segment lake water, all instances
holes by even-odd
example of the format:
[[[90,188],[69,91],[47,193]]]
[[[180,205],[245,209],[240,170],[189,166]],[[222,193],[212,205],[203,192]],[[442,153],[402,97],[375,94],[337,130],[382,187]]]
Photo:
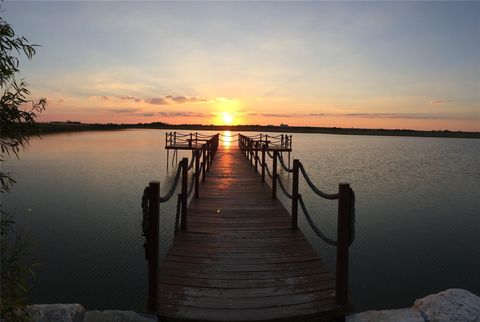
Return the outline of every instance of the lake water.
[[[359,136],[312,134],[293,134],[293,158],[299,158],[315,183],[326,192],[336,192],[339,182],[349,182],[356,193],[356,240],[351,248],[350,267],[351,294],[357,310],[411,306],[415,299],[447,288],[460,287],[480,295],[480,140],[464,139]],[[17,182],[11,194],[2,195],[3,208],[14,215],[20,229],[28,233],[34,242],[32,260],[40,264],[30,299],[32,303],[76,302],[84,304],[88,309],[143,309],[146,301],[146,263],[144,259],[140,201],[143,189],[152,180],[160,180],[165,192],[172,178],[173,166],[167,167],[163,130],[126,130],[124,131],[71,133],[46,135],[41,139],[33,138],[27,150],[21,153],[21,159],[7,161],[3,169],[12,173]],[[301,183],[301,192],[318,225],[329,235],[335,237],[336,202],[318,199]],[[162,204],[161,231],[161,252],[165,255],[173,236],[174,204]],[[300,215],[300,227],[333,271],[335,249],[318,240]],[[288,206],[287,201],[279,191],[282,200]]]

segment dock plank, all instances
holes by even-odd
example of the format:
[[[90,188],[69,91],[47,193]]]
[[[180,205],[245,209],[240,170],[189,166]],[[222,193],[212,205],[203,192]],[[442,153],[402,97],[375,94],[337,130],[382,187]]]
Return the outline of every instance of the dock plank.
[[[238,149],[232,147],[218,149],[205,183],[200,184],[200,198],[191,200],[188,209],[188,229],[175,234],[172,246],[160,266],[158,290],[159,298],[158,314],[162,320],[171,321],[288,321],[326,320],[344,313],[348,308],[335,304],[335,278],[328,270],[300,230],[291,230],[291,217],[279,200],[273,199],[271,189],[260,177]]]

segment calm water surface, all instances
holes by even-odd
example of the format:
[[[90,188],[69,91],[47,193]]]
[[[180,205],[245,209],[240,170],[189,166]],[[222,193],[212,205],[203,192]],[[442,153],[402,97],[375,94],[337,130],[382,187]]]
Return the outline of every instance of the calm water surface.
[[[480,140],[455,139],[325,135],[321,134],[293,134],[293,158],[299,158],[316,184],[327,192],[336,192],[339,182],[350,182],[356,193],[357,205],[356,239],[351,249],[351,293],[357,309],[411,306],[416,298],[451,287],[465,288],[480,294],[480,154]],[[40,264],[30,301],[35,303],[80,302],[90,309],[143,309],[146,299],[146,264],[142,247],[140,198],[144,187],[152,180],[160,180],[165,190],[172,179],[173,169],[167,166],[163,130],[129,130],[108,132],[91,132],[47,135],[40,139],[32,139],[30,147],[21,154],[21,160],[9,160],[4,168],[13,174],[18,183],[11,194],[1,196],[5,209],[14,215],[21,230],[28,232],[34,242],[32,259]],[[301,188],[307,205],[326,234],[335,236],[336,202],[317,199],[303,184]],[[162,204],[161,235],[162,255],[167,251],[173,236],[174,203]],[[333,271],[334,265],[334,248],[324,244],[314,236],[301,215],[300,224],[304,232]],[[285,181],[291,179],[284,173]]]

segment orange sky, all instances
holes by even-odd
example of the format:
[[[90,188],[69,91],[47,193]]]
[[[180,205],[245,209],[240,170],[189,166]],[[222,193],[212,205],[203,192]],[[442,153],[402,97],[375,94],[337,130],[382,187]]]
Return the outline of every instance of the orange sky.
[[[337,127],[480,131],[480,44],[478,40],[480,2],[395,2],[389,3],[359,2],[142,2],[3,2],[4,17],[19,34],[40,45],[33,60],[21,62],[22,77],[27,80],[34,97],[47,97],[48,109],[39,117],[40,121],[72,121],[110,123],[142,123],[159,122],[172,123],[288,125]]]

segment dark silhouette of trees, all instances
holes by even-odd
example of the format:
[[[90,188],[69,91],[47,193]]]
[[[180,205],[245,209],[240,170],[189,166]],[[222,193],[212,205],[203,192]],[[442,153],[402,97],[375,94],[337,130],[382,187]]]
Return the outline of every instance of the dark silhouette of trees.
[[[0,146],[1,150],[0,165],[11,157],[19,157],[19,153],[29,142],[29,132],[35,125],[36,114],[44,110],[46,106],[46,99],[43,98],[37,101],[29,99],[30,93],[25,82],[20,77],[19,60],[17,56],[24,55],[30,60],[34,55],[36,45],[30,44],[25,37],[17,36],[12,27],[0,16],[0,86],[1,90],[0,107]],[[16,233],[14,219],[5,212],[0,203],[1,229],[1,242],[0,246],[1,254],[1,307],[0,316],[2,320],[8,321],[27,320],[28,316],[25,306],[25,299],[29,289],[27,282],[27,274],[33,274],[31,265],[25,265],[24,260],[28,252],[27,238]],[[9,173],[4,172],[3,167],[0,171],[0,194],[8,193],[15,182]]]

